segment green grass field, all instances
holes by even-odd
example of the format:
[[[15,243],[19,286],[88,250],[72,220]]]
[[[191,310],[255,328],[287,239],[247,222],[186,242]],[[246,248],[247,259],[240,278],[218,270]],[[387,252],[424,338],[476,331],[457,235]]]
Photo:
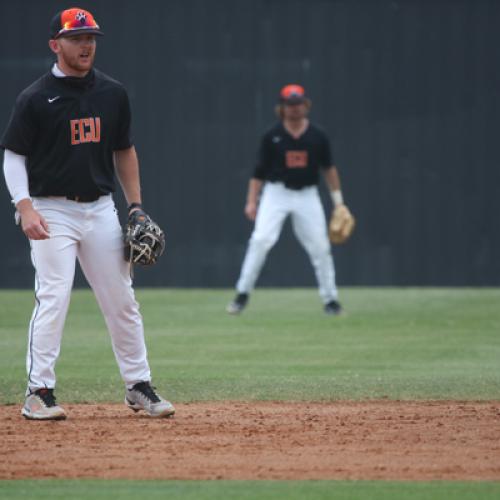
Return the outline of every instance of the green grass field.
[[[162,394],[175,402],[222,400],[264,400],[415,399],[500,400],[500,289],[434,289],[351,288],[341,290],[346,314],[339,318],[323,315],[315,289],[260,289],[255,292],[248,310],[239,317],[228,316],[223,309],[234,293],[228,290],[139,289],[137,293],[146,325],[146,337],[154,382]],[[414,483],[322,481],[312,482],[149,482],[53,481],[31,481],[2,481],[0,485],[0,497],[5,498],[32,498],[29,493],[36,489],[36,498],[136,498],[139,494],[149,498],[300,498],[366,498],[371,499],[500,498],[500,482],[446,482]],[[61,402],[122,401],[123,389],[104,324],[91,292],[79,289],[73,294],[57,370],[58,379],[57,396]],[[27,328],[34,300],[32,291],[0,291],[0,404],[20,404],[25,388],[25,360]]]
[[[67,480],[63,481],[45,480],[31,481],[0,481],[0,494],[2,499],[65,500],[106,500],[112,498],[116,500],[126,500],[147,499],[154,500],[167,499],[198,500],[232,499],[243,500],[274,500],[278,499],[295,500],[326,500],[330,499],[343,500],[444,500],[498,500],[500,491],[500,483],[490,482],[442,482],[438,481],[413,483],[409,482],[369,481],[141,481]]]

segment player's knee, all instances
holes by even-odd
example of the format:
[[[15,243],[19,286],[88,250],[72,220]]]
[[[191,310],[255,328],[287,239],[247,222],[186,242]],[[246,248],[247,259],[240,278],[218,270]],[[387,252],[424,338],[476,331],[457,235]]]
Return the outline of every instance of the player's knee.
[[[273,238],[268,236],[258,235],[253,235],[249,244],[255,248],[266,252],[270,250],[275,243],[276,240]]]
[[[331,253],[330,250],[330,246],[328,242],[321,242],[313,246],[310,246],[309,251],[309,253],[313,259],[325,259],[330,258]]]
[[[69,295],[71,294],[72,286],[72,282],[60,280],[61,281],[55,281],[46,286],[41,285],[36,292],[37,299],[42,303],[50,306],[56,308],[62,307],[69,299]]]

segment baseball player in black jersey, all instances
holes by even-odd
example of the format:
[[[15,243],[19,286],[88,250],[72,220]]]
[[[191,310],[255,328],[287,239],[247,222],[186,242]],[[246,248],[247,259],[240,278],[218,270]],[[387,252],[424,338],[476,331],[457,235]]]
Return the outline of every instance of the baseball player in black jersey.
[[[285,219],[291,215],[294,232],[311,259],[319,286],[319,292],[327,314],[338,314],[342,311],[335,282],[334,266],[327,234],[327,224],[318,191],[319,174],[321,170],[331,191],[333,202],[338,205],[343,204],[343,200],[338,172],[334,164],[328,139],[322,130],[309,122],[308,115],[311,104],[302,86],[291,84],[281,88],[279,104],[276,109],[280,121],[262,136],[256,169],[249,183],[245,213],[250,220],[255,220],[255,227],[250,240],[236,287],[237,295],[227,307],[229,314],[238,314],[245,308],[268,253],[279,237]],[[262,188],[262,196],[257,203]]]
[[[119,180],[131,212],[140,209],[141,199],[138,161],[130,134],[131,113],[127,93],[121,84],[93,67],[97,36],[103,35],[91,13],[80,8],[71,8],[56,14],[51,23],[49,46],[58,59],[51,69],[19,95],[9,123],[0,144],[4,151],[4,174],[22,229],[30,241],[32,261],[35,269],[36,305],[30,322],[27,358],[28,384],[22,415],[29,419],[43,420],[67,418],[64,409],[57,404],[54,391],[56,381],[55,368],[74,277],[76,258],[95,294],[110,333],[114,352],[126,389],[125,403],[135,411],[142,409],[152,417],[164,417],[175,413],[172,404],[159,396],[151,385],[151,378],[144,338],[143,324],[132,286],[129,263],[124,260],[122,232],[111,193],[115,191],[115,172]]]

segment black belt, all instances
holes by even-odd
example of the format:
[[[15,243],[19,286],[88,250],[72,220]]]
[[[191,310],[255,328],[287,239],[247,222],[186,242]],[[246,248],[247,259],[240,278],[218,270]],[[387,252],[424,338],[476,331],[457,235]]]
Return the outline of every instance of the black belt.
[[[83,202],[81,203],[89,202],[93,202],[98,200],[102,195],[98,194],[100,195],[72,195],[66,196],[66,199],[71,200],[77,202]]]
[[[317,184],[294,185],[287,184],[285,181],[281,180],[268,180],[268,182],[273,183],[277,183],[282,184],[288,189],[296,191],[299,191],[305,188],[308,188],[317,185]]]

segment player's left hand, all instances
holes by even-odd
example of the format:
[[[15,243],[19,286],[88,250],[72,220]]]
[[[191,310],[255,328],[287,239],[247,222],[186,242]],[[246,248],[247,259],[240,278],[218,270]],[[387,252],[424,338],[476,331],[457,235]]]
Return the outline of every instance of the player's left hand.
[[[341,244],[346,242],[349,238],[354,230],[356,222],[354,217],[345,204],[340,204],[335,207],[330,220],[328,229],[330,241],[335,244]]]
[[[142,208],[135,208],[130,211],[128,221],[124,233],[124,244],[125,242],[124,254],[125,260],[135,264],[150,265],[155,264],[163,252],[165,247],[165,237],[164,233],[158,225],[150,218]]]

